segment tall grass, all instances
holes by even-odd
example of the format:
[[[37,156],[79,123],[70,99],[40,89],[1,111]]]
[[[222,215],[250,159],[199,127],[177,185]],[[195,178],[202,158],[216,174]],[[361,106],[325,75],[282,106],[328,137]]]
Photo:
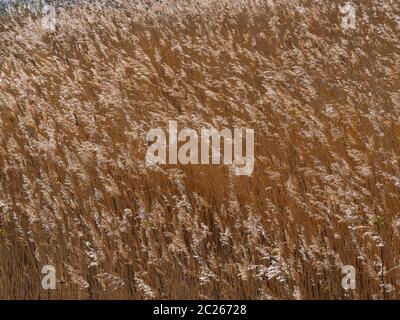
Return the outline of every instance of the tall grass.
[[[358,5],[356,30],[343,30],[340,25],[339,1],[224,1],[170,1],[151,5],[122,2],[124,7],[98,6],[59,8],[57,31],[44,31],[39,17],[5,19],[0,25],[0,299],[154,299],[210,298],[217,299],[398,299],[400,284],[399,262],[400,242],[400,140],[400,105],[399,4],[394,1],[366,1]],[[158,127],[166,128],[168,120],[178,120],[178,126],[196,129],[211,125],[219,129],[238,127],[254,128],[256,137],[254,174],[250,177],[234,176],[227,166],[161,166],[155,169],[144,166],[147,129]],[[41,289],[41,267],[47,264],[55,266],[57,273],[57,290],[48,291]],[[353,265],[357,272],[357,289],[347,292],[341,286],[341,265]]]

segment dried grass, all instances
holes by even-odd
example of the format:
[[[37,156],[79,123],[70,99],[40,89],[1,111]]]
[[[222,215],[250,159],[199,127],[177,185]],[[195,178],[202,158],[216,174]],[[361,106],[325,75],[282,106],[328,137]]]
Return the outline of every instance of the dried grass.
[[[398,299],[400,284],[399,262],[400,242],[400,140],[400,83],[399,4],[395,1],[372,0],[358,6],[356,30],[343,31],[340,26],[339,1],[226,1],[170,1],[165,4],[131,5],[122,0],[123,8],[100,6],[79,7],[59,10],[57,31],[49,34],[41,27],[39,18],[3,19],[0,31],[0,298],[7,299],[153,299],[211,298],[216,299]],[[243,126],[256,129],[255,170],[251,177],[234,176],[226,166],[163,166],[155,170],[143,166],[146,150],[145,135],[150,128],[166,126],[168,120],[177,120],[179,126],[197,129],[210,124],[220,129]],[[57,272],[57,289],[49,292],[40,288],[41,269],[44,264],[55,265]],[[346,293],[341,286],[341,265],[355,265],[357,272],[357,289]]]

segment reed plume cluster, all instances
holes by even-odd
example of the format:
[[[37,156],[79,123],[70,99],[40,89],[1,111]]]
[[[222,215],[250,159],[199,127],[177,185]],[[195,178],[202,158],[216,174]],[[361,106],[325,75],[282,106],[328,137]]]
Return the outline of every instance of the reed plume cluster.
[[[181,0],[132,2],[120,0],[117,5],[107,3],[61,7],[57,9],[57,29],[50,32],[41,25],[41,17],[26,14],[0,17],[0,299],[399,299],[400,291],[400,2],[375,0],[357,2],[356,29],[344,30],[341,25],[340,1],[282,0],[256,1]],[[169,119],[177,121],[179,126],[196,129],[212,126],[218,129],[241,127],[253,128],[255,132],[255,166],[252,176],[235,176],[228,165],[171,165],[145,167],[146,133],[151,128],[166,128]],[[57,289],[48,291],[41,287],[42,265],[53,265],[57,272]],[[342,265],[353,265],[356,270],[356,290],[342,289]]]

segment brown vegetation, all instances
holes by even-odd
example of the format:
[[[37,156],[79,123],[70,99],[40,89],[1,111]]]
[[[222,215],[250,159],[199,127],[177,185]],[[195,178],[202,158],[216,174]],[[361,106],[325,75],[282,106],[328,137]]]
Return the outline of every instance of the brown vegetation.
[[[397,299],[400,293],[400,140],[400,42],[400,4],[395,1],[361,1],[357,8],[357,29],[345,31],[340,27],[339,1],[326,1],[325,5],[309,0],[279,1],[173,1],[152,6],[94,7],[59,10],[57,31],[50,33],[43,29],[38,18],[30,19],[4,20],[0,26],[0,299],[59,299],[180,299],[184,298],[245,299]],[[144,163],[146,148],[145,135],[150,128],[165,127],[168,120],[177,120],[179,126],[197,129],[210,124],[217,128],[247,127],[256,130],[255,169],[252,176],[234,176],[227,166],[201,165],[146,167]],[[46,264],[55,265],[57,272],[57,289],[50,292],[41,289],[41,267]],[[341,286],[341,265],[354,265],[357,271],[357,289],[346,293]]]

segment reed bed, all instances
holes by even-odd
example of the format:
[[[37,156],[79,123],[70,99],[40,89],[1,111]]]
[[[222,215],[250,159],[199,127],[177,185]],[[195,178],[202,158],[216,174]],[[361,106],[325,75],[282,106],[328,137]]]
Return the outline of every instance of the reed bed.
[[[0,299],[398,299],[400,286],[400,140],[400,4],[396,1],[371,0],[357,2],[357,24],[355,30],[343,30],[337,1],[294,0],[290,1],[146,1],[137,3],[121,0],[119,5],[95,4],[57,9],[57,28],[50,32],[41,26],[41,17],[24,14],[0,19]],[[166,128],[168,120],[177,120],[179,127],[198,129],[211,125],[218,129],[244,127],[255,129],[255,167],[252,176],[235,176],[227,165],[168,165],[155,167],[145,167],[146,133],[150,128]],[[57,272],[57,289],[45,290],[41,288],[42,265],[53,265]],[[342,287],[342,265],[354,265],[357,273],[357,289],[345,291]]]

